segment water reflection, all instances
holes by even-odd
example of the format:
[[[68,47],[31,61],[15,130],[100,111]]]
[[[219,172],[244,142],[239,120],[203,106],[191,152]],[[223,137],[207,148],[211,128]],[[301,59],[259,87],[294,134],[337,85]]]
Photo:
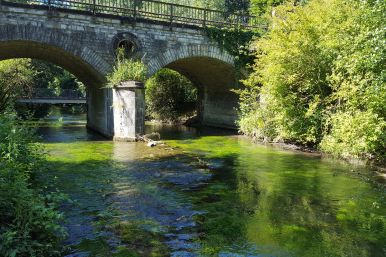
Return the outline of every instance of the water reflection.
[[[274,149],[268,146],[255,145],[240,137],[227,136],[235,132],[216,130],[200,130],[181,127],[163,126],[148,126],[147,131],[160,131],[167,145],[151,148],[142,143],[113,143],[89,132],[79,124],[67,124],[58,126],[46,126],[39,129],[51,155],[49,159],[51,171],[47,176],[57,177],[57,187],[70,195],[74,202],[63,206],[67,219],[69,238],[65,243],[72,247],[69,256],[305,256],[386,256],[385,188],[375,183],[370,175],[358,176],[357,172],[369,174],[366,167],[354,166],[318,156]]]

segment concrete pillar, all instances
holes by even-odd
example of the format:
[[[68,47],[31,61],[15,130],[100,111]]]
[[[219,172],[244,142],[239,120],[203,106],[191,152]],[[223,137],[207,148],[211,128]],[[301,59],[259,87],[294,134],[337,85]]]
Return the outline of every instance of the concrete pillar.
[[[204,98],[202,101],[203,103],[203,110],[201,118],[202,125],[224,128],[235,129],[237,128],[236,122],[238,118],[237,108],[238,106],[238,96],[233,92],[229,90],[218,90],[206,88]]]
[[[139,82],[133,81],[129,81],[120,84],[112,89],[113,97],[113,101],[112,106],[113,110],[114,130],[114,140],[119,141],[135,141],[138,134],[144,134],[145,106],[145,101],[144,84]]]
[[[109,88],[93,87],[89,87],[87,93],[87,103],[88,107],[87,110],[87,127],[90,129],[110,138],[113,136],[113,131],[112,112],[111,108],[112,102],[111,89]]]

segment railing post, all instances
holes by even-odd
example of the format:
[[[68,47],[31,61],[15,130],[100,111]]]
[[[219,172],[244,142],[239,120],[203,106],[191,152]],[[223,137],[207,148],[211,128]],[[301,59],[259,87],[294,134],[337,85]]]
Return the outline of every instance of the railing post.
[[[92,10],[94,16],[96,13],[96,0],[93,0],[93,12]]]
[[[174,5],[170,5],[170,18],[169,16],[170,20],[170,30],[172,28],[173,24],[173,20],[174,16],[173,18],[174,13],[173,15],[174,11]]]
[[[134,0],[134,19],[136,22],[137,16],[137,7],[138,3],[137,5],[137,0]]]
[[[207,14],[207,10],[205,7],[204,12],[203,28],[204,27],[206,27]]]

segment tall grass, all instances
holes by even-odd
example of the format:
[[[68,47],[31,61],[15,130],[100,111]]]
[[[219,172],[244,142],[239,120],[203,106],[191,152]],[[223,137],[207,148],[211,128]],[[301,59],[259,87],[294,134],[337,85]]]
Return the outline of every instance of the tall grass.
[[[24,257],[60,256],[61,250],[60,243],[66,234],[60,224],[62,216],[56,209],[56,202],[61,197],[55,193],[46,193],[38,187],[36,177],[40,172],[44,171],[44,152],[42,146],[36,143],[33,130],[21,124],[14,113],[6,110],[4,113],[0,113],[0,228],[0,256],[7,257]]]

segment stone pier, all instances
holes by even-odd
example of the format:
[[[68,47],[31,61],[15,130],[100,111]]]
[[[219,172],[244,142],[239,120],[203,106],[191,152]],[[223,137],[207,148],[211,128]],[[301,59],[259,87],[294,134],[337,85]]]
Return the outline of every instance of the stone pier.
[[[116,86],[117,87],[112,88],[113,99],[112,103],[114,127],[114,135],[113,139],[116,141],[135,141],[138,135],[144,134],[145,119],[145,105],[144,84],[139,82],[132,81],[128,81]]]

